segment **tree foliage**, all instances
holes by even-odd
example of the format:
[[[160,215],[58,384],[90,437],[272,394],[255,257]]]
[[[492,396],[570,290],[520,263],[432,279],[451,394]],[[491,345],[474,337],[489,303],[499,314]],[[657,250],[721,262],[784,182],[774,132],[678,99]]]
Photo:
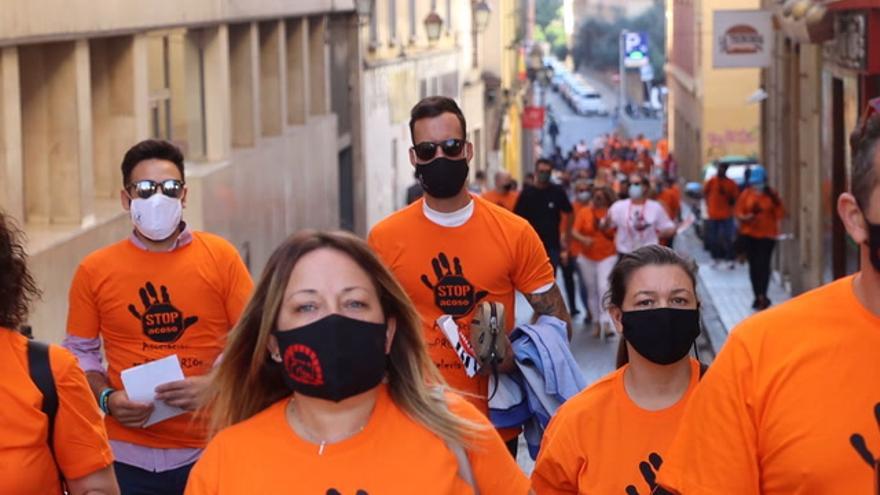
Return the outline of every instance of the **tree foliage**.
[[[562,20],[562,14],[561,10],[563,5],[563,0],[537,0],[536,5],[535,21],[537,25],[544,29],[548,26],[555,20]]]
[[[665,6],[659,0],[650,9],[639,15],[631,18],[619,17],[611,22],[589,17],[581,22],[576,30],[571,52],[576,68],[587,67],[602,70],[617,68],[619,63],[619,49],[618,38],[621,30],[647,32],[649,40],[649,57],[656,76],[662,79],[664,72],[666,39]]]
[[[561,60],[565,59],[568,53],[568,49],[564,27],[560,19],[556,19],[543,28],[540,26],[535,26],[535,40],[539,42],[545,42],[550,45],[552,53],[556,54]]]

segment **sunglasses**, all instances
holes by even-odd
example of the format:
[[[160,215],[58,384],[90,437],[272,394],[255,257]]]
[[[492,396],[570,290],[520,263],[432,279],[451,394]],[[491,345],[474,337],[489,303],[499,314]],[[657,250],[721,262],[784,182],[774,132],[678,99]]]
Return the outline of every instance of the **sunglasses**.
[[[156,193],[160,188],[164,195],[178,200],[182,195],[184,190],[184,182],[176,179],[169,179],[159,182],[151,180],[143,180],[131,183],[125,188],[132,198],[148,199]]]
[[[439,148],[442,148],[444,154],[448,157],[455,157],[459,156],[464,148],[465,141],[458,139],[449,139],[438,143],[428,141],[419,143],[412,147],[417,158],[422,161],[428,161],[434,159]]]
[[[868,127],[869,122],[879,114],[880,114],[880,97],[870,99],[859,121],[859,123],[856,129],[856,133],[860,142],[863,139]]]

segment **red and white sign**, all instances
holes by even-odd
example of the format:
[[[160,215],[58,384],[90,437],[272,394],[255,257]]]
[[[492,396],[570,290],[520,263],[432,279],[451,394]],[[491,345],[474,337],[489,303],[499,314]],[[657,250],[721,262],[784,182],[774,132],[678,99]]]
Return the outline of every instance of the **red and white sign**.
[[[522,127],[525,129],[541,129],[544,125],[545,115],[545,111],[544,107],[526,106],[522,118]]]
[[[757,68],[770,66],[773,46],[772,15],[769,11],[753,10],[719,10],[714,12],[713,68]]]

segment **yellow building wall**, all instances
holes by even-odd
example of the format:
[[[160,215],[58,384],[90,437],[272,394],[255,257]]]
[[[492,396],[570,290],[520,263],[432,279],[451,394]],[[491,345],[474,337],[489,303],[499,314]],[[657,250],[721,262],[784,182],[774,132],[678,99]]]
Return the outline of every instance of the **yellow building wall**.
[[[502,162],[505,170],[509,172],[514,179],[521,182],[521,154],[522,146],[521,109],[517,104],[510,104],[507,117],[509,127],[504,139],[503,153],[504,153]]]
[[[702,7],[702,22],[701,67],[699,81],[702,97],[702,153],[703,163],[731,154],[759,156],[761,143],[761,104],[751,104],[746,101],[760,86],[760,69],[712,69],[714,33],[713,26],[713,14],[714,10],[756,9],[760,8],[760,0],[704,0]]]

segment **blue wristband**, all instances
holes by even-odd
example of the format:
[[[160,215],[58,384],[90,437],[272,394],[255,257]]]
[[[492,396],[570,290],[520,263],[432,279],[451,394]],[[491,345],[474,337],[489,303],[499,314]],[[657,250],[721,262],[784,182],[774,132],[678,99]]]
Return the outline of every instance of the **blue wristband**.
[[[112,388],[108,387],[101,391],[100,396],[99,394],[98,404],[100,408],[105,415],[110,416],[111,414],[109,408],[109,398],[116,390]]]

